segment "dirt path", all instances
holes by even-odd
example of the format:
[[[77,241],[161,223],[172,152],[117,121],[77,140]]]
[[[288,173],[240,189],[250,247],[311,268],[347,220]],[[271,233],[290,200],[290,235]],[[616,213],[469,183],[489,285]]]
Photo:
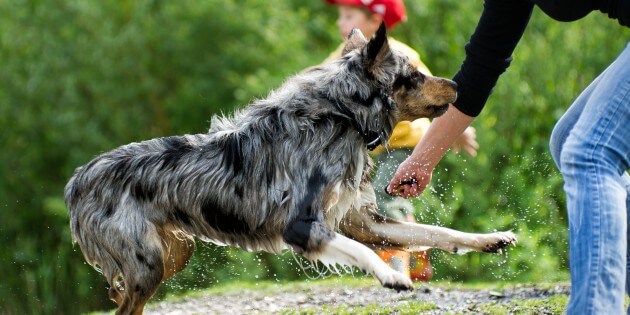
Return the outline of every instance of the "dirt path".
[[[397,292],[373,285],[326,285],[306,283],[302,285],[271,288],[232,290],[227,293],[218,292],[197,294],[193,297],[184,297],[174,301],[165,301],[154,304],[145,309],[145,314],[279,314],[294,314],[302,312],[310,314],[335,313],[334,309],[345,308],[347,313],[352,314],[352,309],[375,304],[380,308],[375,313],[388,312],[393,309],[392,314],[397,314],[396,308],[410,303],[421,302],[435,305],[433,309],[420,312],[424,314],[476,314],[495,313],[487,309],[500,308],[500,313],[539,314],[554,314],[559,312],[550,305],[537,302],[535,307],[522,305],[531,301],[547,301],[550,297],[561,295],[568,296],[570,290],[568,285],[518,285],[498,290],[445,288],[429,284],[418,285],[414,292]]]

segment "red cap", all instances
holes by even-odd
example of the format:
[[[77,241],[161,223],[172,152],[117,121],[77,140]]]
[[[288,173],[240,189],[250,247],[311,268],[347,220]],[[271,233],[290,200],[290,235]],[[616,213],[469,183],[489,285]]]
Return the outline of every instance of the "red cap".
[[[404,4],[402,0],[325,0],[329,3],[332,4],[367,7],[370,11],[383,17],[383,19],[388,29],[390,29],[400,22],[406,20],[406,12]]]

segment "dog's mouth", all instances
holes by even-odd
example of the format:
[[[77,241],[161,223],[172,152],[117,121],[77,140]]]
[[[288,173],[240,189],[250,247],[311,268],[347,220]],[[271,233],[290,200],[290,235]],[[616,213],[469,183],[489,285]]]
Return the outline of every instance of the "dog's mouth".
[[[448,110],[449,104],[447,103],[448,104],[438,105],[433,105],[429,107],[430,112],[429,115],[430,118],[434,118],[438,117],[442,115]]]

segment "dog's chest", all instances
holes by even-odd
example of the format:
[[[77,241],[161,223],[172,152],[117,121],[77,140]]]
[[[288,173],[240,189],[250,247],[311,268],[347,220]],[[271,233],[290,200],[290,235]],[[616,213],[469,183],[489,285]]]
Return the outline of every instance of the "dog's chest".
[[[326,209],[325,208],[324,216],[326,224],[332,228],[336,228],[343,217],[351,209],[359,209],[364,205],[365,201],[364,195],[361,188],[363,182],[367,180],[367,175],[371,164],[367,163],[368,155],[359,154],[355,160],[357,163],[350,167],[345,178],[333,185],[331,196],[337,200]]]

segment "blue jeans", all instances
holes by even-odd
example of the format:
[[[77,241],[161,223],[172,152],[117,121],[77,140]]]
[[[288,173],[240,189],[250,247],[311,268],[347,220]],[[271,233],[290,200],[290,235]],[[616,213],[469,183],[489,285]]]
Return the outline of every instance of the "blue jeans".
[[[584,90],[555,126],[551,138],[550,145],[552,156],[564,179],[564,189],[566,193],[569,229],[571,289],[571,294],[567,314],[623,314],[624,290],[630,293],[630,256],[628,252],[628,241],[630,237],[628,226],[630,222],[628,214],[630,190],[630,179],[627,172],[630,167],[630,43],[618,58],[596,79]]]

